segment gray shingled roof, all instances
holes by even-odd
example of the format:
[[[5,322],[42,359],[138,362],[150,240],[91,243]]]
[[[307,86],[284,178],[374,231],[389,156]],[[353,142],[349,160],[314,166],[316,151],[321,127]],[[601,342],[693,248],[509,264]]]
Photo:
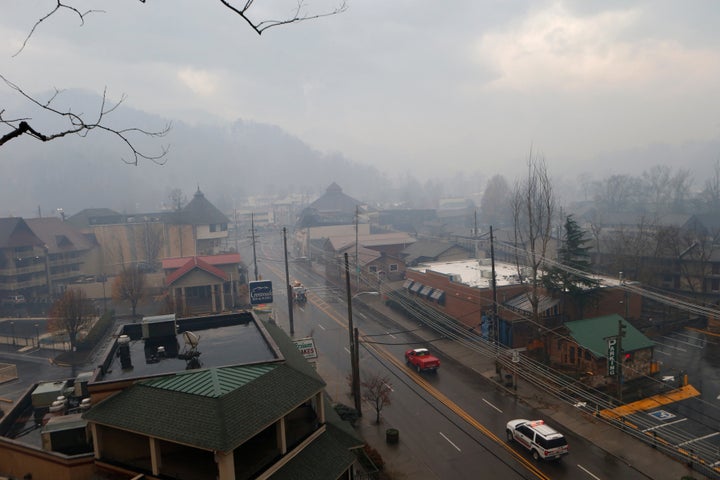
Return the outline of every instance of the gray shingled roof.
[[[343,193],[341,188],[334,182],[326,189],[326,193],[310,204],[308,208],[316,210],[320,215],[324,212],[339,212],[354,213],[357,206],[361,205],[361,202]]]
[[[272,480],[319,480],[336,479],[352,465],[355,460],[355,455],[348,446],[345,439],[345,435],[333,426],[328,424],[325,432],[305,448],[278,471],[272,475]]]
[[[22,218],[16,217],[10,217],[8,218],[0,218],[0,248],[9,248],[21,246],[38,245],[42,245],[43,242],[35,235]]]
[[[191,201],[180,211],[167,214],[167,218],[169,222],[177,224],[192,225],[228,224],[230,221],[226,215],[205,198],[204,194],[198,188]]]
[[[86,236],[75,226],[58,218],[50,217],[41,218],[27,219],[26,222],[28,226],[33,232],[47,247],[49,253],[60,253],[72,251],[83,251],[90,250],[93,246]]]

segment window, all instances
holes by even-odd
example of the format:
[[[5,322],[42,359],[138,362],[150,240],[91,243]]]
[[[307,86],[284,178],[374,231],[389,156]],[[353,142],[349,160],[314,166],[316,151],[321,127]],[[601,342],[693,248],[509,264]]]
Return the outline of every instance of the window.
[[[398,265],[396,264],[390,264],[389,267],[389,271],[392,272],[397,272],[398,270]]]
[[[216,224],[212,224],[208,227],[210,228],[210,232],[216,232],[217,230],[217,226]]]
[[[370,266],[369,267],[369,272],[373,273],[377,273],[377,266],[373,265],[372,265]]]

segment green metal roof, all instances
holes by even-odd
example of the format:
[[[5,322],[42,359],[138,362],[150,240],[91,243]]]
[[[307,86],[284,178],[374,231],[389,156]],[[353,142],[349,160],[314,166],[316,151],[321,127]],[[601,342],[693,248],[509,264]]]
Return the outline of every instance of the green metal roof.
[[[167,384],[177,387],[181,382],[175,383],[171,378],[179,376],[194,386],[187,392],[177,388],[158,388],[145,382],[138,383],[106,399],[92,407],[84,416],[88,421],[208,450],[230,451],[248,440],[285,414],[322,390],[324,383],[302,373],[283,363],[276,364],[265,373],[237,388],[221,395],[209,395],[194,391],[202,382],[192,378],[205,379],[209,374],[205,371],[197,371],[169,376]],[[256,366],[222,367],[214,370],[226,370],[246,369],[257,374]],[[216,372],[210,375],[222,376]]]
[[[622,348],[624,352],[630,352],[653,347],[654,343],[628,322],[619,315],[614,314],[599,317],[569,322],[564,323],[566,328],[567,326],[571,336],[580,346],[593,352],[594,355],[599,358],[605,358],[607,351],[607,338],[618,334],[618,322],[621,321],[626,328],[626,334],[622,341]]]
[[[208,450],[231,451],[312,396],[323,390],[325,383],[287,335],[276,325],[266,322],[262,324],[284,357],[284,362],[241,365],[186,371],[142,381],[94,405],[84,416],[88,421]]]
[[[143,382],[145,386],[208,397],[217,398],[246,385],[277,367],[275,364],[264,364],[260,365],[239,366],[215,368],[197,372],[185,372],[170,376],[148,380]]]

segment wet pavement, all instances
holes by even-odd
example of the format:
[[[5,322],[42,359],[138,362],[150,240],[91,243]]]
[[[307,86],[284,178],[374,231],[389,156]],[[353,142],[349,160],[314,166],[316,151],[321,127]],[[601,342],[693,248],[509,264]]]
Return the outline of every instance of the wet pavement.
[[[658,479],[680,479],[686,476],[697,479],[720,478],[720,473],[714,476],[710,469],[704,474],[693,468],[687,463],[671,457],[649,444],[639,440],[636,435],[647,434],[635,430],[630,426],[622,430],[603,421],[591,410],[576,407],[541,390],[519,379],[516,392],[505,386],[496,372],[494,358],[485,357],[452,340],[435,340],[432,347],[442,356],[451,357],[494,382],[498,389],[504,390],[509,394],[516,394],[521,401],[538,410],[540,417],[550,419],[554,423],[586,439],[617,459],[629,465],[649,478]],[[373,419],[363,416],[357,429],[370,445],[379,451],[395,478],[422,478],[423,471],[417,471],[422,462],[412,456],[408,449],[403,448],[402,439],[396,444],[387,444],[385,431],[387,427],[374,424]],[[418,324],[386,306],[380,298],[366,297],[363,302],[376,315],[382,316],[398,325],[400,329],[414,329],[422,340],[437,339],[437,333],[427,328],[418,329]],[[683,447],[682,441],[673,443],[680,448],[692,448],[693,440]],[[645,419],[643,429],[653,427],[652,418],[649,423]],[[663,418],[655,418],[655,425],[662,424]],[[663,411],[671,407],[663,404]],[[330,386],[329,391],[338,390]],[[714,438],[710,430],[709,435]]]

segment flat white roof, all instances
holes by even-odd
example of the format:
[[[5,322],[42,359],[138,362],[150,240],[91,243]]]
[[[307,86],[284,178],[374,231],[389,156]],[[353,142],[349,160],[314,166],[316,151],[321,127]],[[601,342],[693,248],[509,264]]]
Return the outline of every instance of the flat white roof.
[[[456,282],[477,288],[491,288],[492,268],[490,259],[468,259],[459,261],[437,262],[422,264],[410,269],[423,273],[430,271],[453,276]],[[512,264],[500,262],[495,262],[495,270],[498,286],[514,285],[520,283],[516,266]]]
[[[491,260],[487,259],[471,259],[455,261],[425,263],[409,269],[423,273],[431,271],[455,277],[455,282],[476,288],[491,288],[492,271]],[[495,261],[495,270],[498,286],[516,285],[520,283],[517,266],[514,264]],[[594,276],[604,286],[616,286],[620,283],[618,279],[608,277]],[[530,267],[521,267],[527,276]]]

